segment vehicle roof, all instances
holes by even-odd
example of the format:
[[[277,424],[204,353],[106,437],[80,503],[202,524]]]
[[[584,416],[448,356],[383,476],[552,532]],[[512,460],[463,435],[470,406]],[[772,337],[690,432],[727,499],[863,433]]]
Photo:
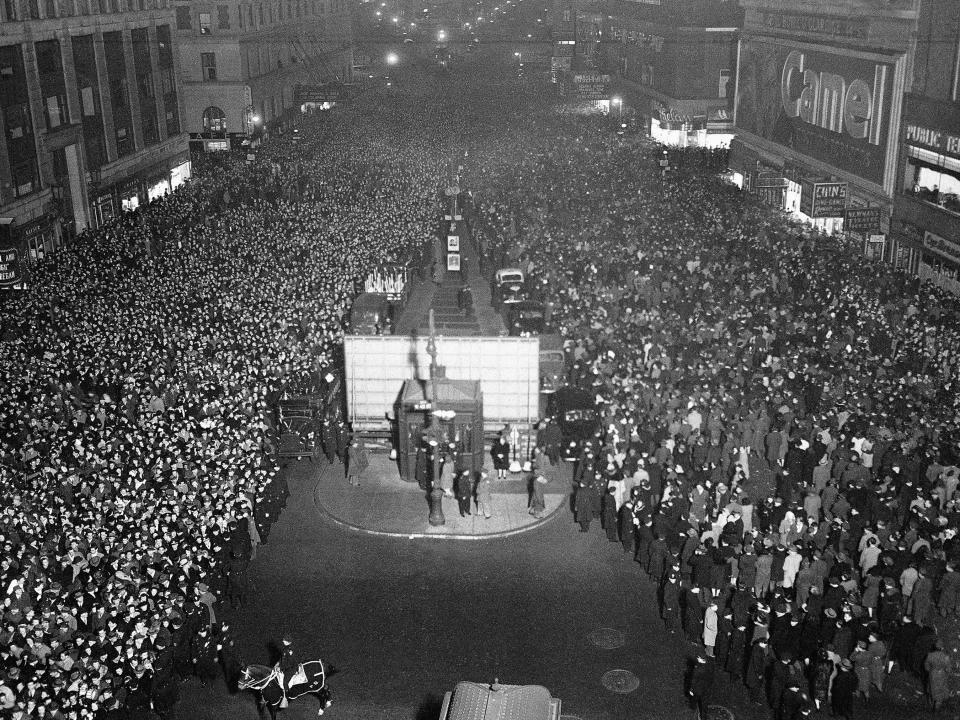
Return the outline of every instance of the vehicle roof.
[[[513,685],[491,685],[469,682],[459,682],[453,692],[446,720],[545,720],[551,716],[551,696],[546,688],[536,685],[519,686]]]
[[[522,269],[514,267],[512,268],[502,268],[496,271],[496,275],[499,277],[503,275],[510,274],[517,274],[521,276],[524,276]]]
[[[517,310],[539,310],[543,311],[545,309],[545,305],[541,302],[530,300],[523,300],[512,304],[512,309]]]
[[[356,297],[352,305],[352,309],[372,309],[379,310],[382,306],[388,302],[385,295],[378,293],[363,293]]]
[[[542,334],[539,336],[540,348],[542,350],[564,350],[564,342],[562,337],[557,334]]]
[[[568,409],[577,407],[594,409],[596,406],[596,400],[594,395],[589,391],[574,387],[564,386],[558,390],[555,396],[556,402],[564,404]]]

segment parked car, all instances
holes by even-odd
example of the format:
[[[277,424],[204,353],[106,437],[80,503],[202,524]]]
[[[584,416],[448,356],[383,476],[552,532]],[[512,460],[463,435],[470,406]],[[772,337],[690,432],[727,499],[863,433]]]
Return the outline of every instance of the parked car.
[[[566,354],[561,336],[556,335],[540,335],[539,365],[540,371],[540,392],[546,394],[554,393],[563,385],[566,372]]]
[[[577,460],[584,443],[593,436],[600,426],[600,416],[597,410],[595,397],[591,392],[577,388],[567,386],[559,389],[551,396],[550,411],[557,419],[563,438],[563,446],[562,450],[564,459],[570,461]]]
[[[546,329],[545,320],[545,308],[543,303],[527,300],[523,300],[518,302],[505,304],[505,321],[510,335],[524,337],[544,334]]]
[[[393,309],[386,295],[378,293],[363,293],[354,300],[350,313],[350,333],[360,335],[388,335],[393,333]]]
[[[523,271],[518,268],[503,268],[495,272],[492,296],[494,305],[498,307],[503,304],[515,303],[526,299],[525,288],[525,279]]]

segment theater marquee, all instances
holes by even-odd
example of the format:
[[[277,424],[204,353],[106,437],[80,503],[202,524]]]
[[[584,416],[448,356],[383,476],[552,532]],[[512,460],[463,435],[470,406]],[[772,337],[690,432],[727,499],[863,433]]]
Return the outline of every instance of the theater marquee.
[[[846,172],[882,186],[892,180],[894,148],[900,108],[895,100],[900,83],[896,58],[869,55],[827,47],[770,39],[746,38],[741,41],[736,106],[736,126],[740,129]]]

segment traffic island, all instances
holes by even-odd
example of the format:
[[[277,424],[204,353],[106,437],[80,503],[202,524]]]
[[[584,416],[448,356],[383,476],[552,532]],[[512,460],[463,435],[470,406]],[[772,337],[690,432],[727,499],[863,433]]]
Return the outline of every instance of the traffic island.
[[[544,492],[546,507],[539,518],[530,514],[528,508],[528,473],[512,474],[507,480],[494,480],[490,519],[479,514],[475,502],[471,501],[470,515],[461,516],[456,497],[444,496],[441,500],[446,523],[432,526],[429,521],[430,508],[428,494],[416,484],[403,481],[399,476],[396,462],[386,454],[371,454],[369,466],[360,478],[360,487],[351,486],[345,478],[343,465],[339,463],[319,465],[316,475],[315,506],[321,514],[340,526],[373,535],[409,538],[436,538],[470,540],[509,536],[530,530],[548,521],[569,505],[571,487],[569,466],[564,465],[553,468]]]

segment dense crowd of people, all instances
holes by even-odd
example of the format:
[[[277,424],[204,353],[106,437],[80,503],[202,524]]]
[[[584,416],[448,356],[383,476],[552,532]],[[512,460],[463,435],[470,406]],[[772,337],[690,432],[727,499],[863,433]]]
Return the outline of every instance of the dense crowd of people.
[[[702,701],[721,672],[747,685],[755,702],[768,703],[779,720],[793,720],[824,708],[850,718],[856,697],[880,692],[894,664],[923,680],[933,709],[943,706],[955,667],[936,632],[935,618],[960,613],[959,497],[960,335],[957,299],[860,255],[845,239],[822,236],[768,210],[718,177],[725,164],[722,153],[673,149],[664,172],[662,147],[613,135],[604,118],[540,114],[527,117],[492,146],[484,137],[470,151],[465,184],[478,190],[476,237],[496,264],[520,267],[568,343],[569,382],[596,394],[600,423],[576,462],[574,510],[583,530],[599,517],[611,541],[621,541],[657,584],[664,622],[702,649],[693,669],[691,692]],[[544,454],[556,457],[559,432],[541,432]]]
[[[0,545],[0,600],[0,717],[67,719],[146,716],[169,709],[178,696],[178,678],[194,673],[205,679],[216,673],[218,658],[234,641],[215,616],[219,606],[245,602],[246,566],[283,506],[288,492],[275,460],[274,402],[292,387],[308,386],[337,362],[342,323],[357,282],[377,263],[418,255],[435,229],[443,164],[440,131],[404,132],[424,113],[437,113],[426,98],[363,97],[333,121],[317,117],[303,126],[297,142],[276,140],[260,148],[251,164],[244,153],[197,159],[197,177],[177,192],[82,236],[52,259],[33,268],[27,292],[7,297],[0,313]]]
[[[840,242],[792,226],[715,178],[715,155],[675,152],[670,172],[661,173],[659,147],[615,136],[600,118],[552,112],[505,80],[467,87],[436,80],[357,101],[350,109],[305,123],[297,141],[274,140],[255,154],[202,159],[195,179],[176,193],[89,233],[32,271],[29,289],[0,307],[0,598],[0,716],[18,718],[146,717],[175,703],[179,678],[191,672],[208,679],[234,642],[215,614],[224,602],[244,603],[247,566],[288,495],[274,458],[274,400],[334,367],[345,316],[359,280],[376,264],[422,256],[435,234],[448,158],[462,157],[464,186],[475,190],[476,236],[485,256],[525,269],[569,344],[569,382],[596,393],[602,422],[577,463],[576,519],[597,518],[658,583],[664,621],[704,649],[691,689],[703,699],[716,671],[728,672],[787,720],[830,702],[849,718],[851,693],[881,692],[891,661],[923,678],[935,707],[944,701],[951,661],[938,646],[933,617],[960,611],[957,378],[960,356],[956,301],[857,255]]]

